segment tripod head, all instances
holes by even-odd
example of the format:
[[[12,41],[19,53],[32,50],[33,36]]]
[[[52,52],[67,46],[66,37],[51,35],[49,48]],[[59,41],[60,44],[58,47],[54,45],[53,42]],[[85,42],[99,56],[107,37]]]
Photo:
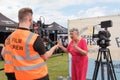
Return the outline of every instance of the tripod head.
[[[103,58],[106,59],[107,57],[107,53],[110,52],[109,48],[105,47],[107,48],[99,48],[99,52],[102,52],[100,54],[102,55],[103,53]],[[110,56],[112,55],[110,54],[109,54]]]
[[[109,31],[108,32],[108,27],[112,27],[112,21],[111,20],[107,21],[104,21],[100,23],[102,24],[98,24],[102,26],[100,27],[105,29],[100,31],[99,30],[98,34],[94,34],[95,28],[96,26],[93,27],[93,36],[92,37],[94,41],[94,38],[97,38],[97,45],[103,48],[105,48],[109,46],[110,44],[110,39],[109,39],[111,35]]]

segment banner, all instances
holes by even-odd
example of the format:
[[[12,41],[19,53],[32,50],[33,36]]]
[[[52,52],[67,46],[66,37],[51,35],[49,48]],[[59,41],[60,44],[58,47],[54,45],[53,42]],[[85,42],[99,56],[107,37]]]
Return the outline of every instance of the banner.
[[[99,24],[103,21],[111,20],[112,22],[112,27],[108,27],[108,30],[111,34],[110,41],[111,39],[110,44],[110,46],[106,47],[110,49],[110,53],[112,57],[114,68],[117,79],[118,80],[120,79],[120,75],[119,77],[120,73],[120,15],[113,15],[115,16],[110,16],[98,17],[90,18],[80,19],[72,20],[68,20],[68,29],[74,28],[78,28],[80,33],[80,36],[84,38],[85,38],[86,41],[88,46],[89,52],[88,51],[89,63],[87,75],[87,79],[92,79],[94,71],[95,63],[95,61],[97,58],[99,46],[97,44],[97,39],[92,40],[93,29],[94,25],[95,27],[96,25],[95,34],[98,34],[99,31],[104,30],[104,28],[101,29],[101,26]],[[99,71],[97,80],[102,80],[101,78],[100,69]],[[107,73],[107,69],[105,66],[104,71],[104,73]],[[70,41],[70,36],[69,39]],[[71,73],[70,71],[69,73]]]

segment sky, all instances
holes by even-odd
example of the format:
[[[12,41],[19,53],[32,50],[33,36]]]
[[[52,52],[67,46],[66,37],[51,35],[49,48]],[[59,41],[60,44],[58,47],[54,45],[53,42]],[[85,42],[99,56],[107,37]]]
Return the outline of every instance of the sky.
[[[33,17],[34,21],[36,21],[40,19],[46,24],[51,24],[52,22],[56,22],[61,25],[67,28],[68,20],[77,19],[79,19],[102,16],[116,15],[120,14],[120,0],[0,0],[0,13],[4,14],[4,15],[13,20],[17,22],[18,22],[18,13],[19,9],[24,8],[22,7],[27,7],[32,8],[33,12]]]

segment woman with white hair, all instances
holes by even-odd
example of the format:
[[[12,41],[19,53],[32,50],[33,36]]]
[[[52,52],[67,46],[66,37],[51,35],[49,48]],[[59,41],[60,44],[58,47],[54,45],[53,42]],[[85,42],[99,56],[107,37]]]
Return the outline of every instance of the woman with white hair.
[[[62,45],[60,41],[57,43],[59,43],[59,47],[64,51],[68,53],[71,53],[72,57],[72,80],[86,80],[86,76],[88,64],[88,58],[87,54],[88,54],[87,44],[85,40],[86,39],[81,38],[79,35],[79,30],[75,28],[71,29],[70,30],[70,36],[72,40],[70,42],[67,48],[66,48]]]

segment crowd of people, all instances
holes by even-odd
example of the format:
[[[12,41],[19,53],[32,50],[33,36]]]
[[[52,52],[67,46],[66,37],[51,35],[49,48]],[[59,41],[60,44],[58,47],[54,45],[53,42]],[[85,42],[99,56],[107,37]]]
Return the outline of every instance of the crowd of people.
[[[4,46],[2,50],[2,55],[5,61],[4,68],[5,73],[8,79],[9,80],[49,80],[49,76],[47,67],[46,62],[47,59],[52,56],[53,52],[57,49],[61,48],[64,52],[69,53],[72,55],[72,80],[86,80],[86,76],[88,64],[88,55],[87,57],[88,52],[87,45],[85,39],[81,38],[79,35],[79,30],[75,28],[74,28],[69,31],[71,40],[69,44],[68,42],[68,38],[66,38],[63,36],[59,38],[58,39],[57,43],[53,46],[49,46],[52,42],[48,37],[42,41],[41,37],[37,34],[30,31],[30,27],[33,21],[32,15],[33,15],[32,9],[30,8],[23,8],[19,10],[18,15],[19,25],[17,29],[9,36],[6,38]],[[47,48],[47,52],[46,50]],[[51,43],[48,43],[49,42]]]

